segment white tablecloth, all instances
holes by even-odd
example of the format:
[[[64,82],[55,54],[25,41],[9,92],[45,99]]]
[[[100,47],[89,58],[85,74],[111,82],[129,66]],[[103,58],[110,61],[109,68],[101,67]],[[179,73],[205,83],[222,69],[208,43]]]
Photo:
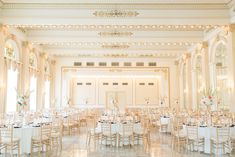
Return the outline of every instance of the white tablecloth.
[[[216,137],[216,128],[214,127],[199,127],[198,130],[198,136],[200,137],[204,137],[205,142],[204,147],[204,153],[208,153],[209,154],[211,153],[210,146],[211,142],[210,144],[210,140],[212,137]],[[233,136],[235,135],[235,127],[230,127],[230,135]],[[187,133],[186,126],[184,126],[184,130],[186,134]],[[229,152],[229,150],[226,150],[224,151]],[[220,152],[221,154],[221,151]]]
[[[25,126],[21,128],[14,128],[13,132],[13,136],[20,139],[20,150],[21,154],[27,153],[28,154],[30,153],[31,143],[31,138],[34,136],[39,136],[40,134],[40,127]]]
[[[114,123],[116,124],[111,124],[111,129],[112,133],[116,133],[117,134],[122,131],[122,124],[120,123]],[[135,131],[142,130],[141,125],[140,123],[134,123],[133,128],[134,133]],[[97,130],[100,131],[101,131],[101,123],[98,123]],[[133,143],[136,144],[138,143]],[[140,143],[142,143],[141,141]],[[118,139],[117,140],[118,142]]]
[[[160,120],[161,120],[161,124],[167,124],[167,132],[170,133],[171,131],[171,119],[168,117],[161,117]],[[160,131],[161,131],[161,130],[160,129]]]

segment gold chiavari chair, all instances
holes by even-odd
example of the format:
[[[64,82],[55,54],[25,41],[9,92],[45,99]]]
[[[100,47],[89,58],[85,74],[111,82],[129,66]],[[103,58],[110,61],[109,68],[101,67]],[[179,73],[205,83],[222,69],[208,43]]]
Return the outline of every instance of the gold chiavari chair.
[[[195,148],[196,147],[197,147],[197,151],[200,152],[200,149],[201,147],[204,152],[204,139],[203,137],[199,137],[198,130],[198,126],[196,125],[194,126],[187,126],[187,145],[190,149],[191,151],[191,147],[194,152]]]
[[[183,132],[183,125],[180,123],[179,122],[177,119],[173,119],[172,122],[172,127],[171,131],[172,139],[172,149],[176,148],[175,147],[176,145],[179,152],[180,150],[180,148],[184,148],[186,143],[186,133]]]
[[[231,139],[231,151],[234,152],[235,152],[235,136],[232,136]]]
[[[70,115],[66,117],[63,119],[63,134],[66,133],[66,130],[70,136],[71,135],[73,131],[76,127],[75,115]]]
[[[0,143],[1,149],[5,148],[6,149],[5,152],[6,153],[9,148],[10,151],[10,155],[13,156],[13,151],[16,150],[18,151],[18,156],[20,157],[20,139],[16,138],[13,137],[13,126],[11,125],[9,126],[7,126],[0,128],[0,133],[1,139]]]
[[[98,130],[97,125],[97,119],[93,116],[89,116],[89,118],[88,116],[86,120],[87,124],[87,136],[86,143],[88,147],[90,144],[91,139],[93,139],[94,143],[95,146],[96,144],[96,142],[99,141],[101,133],[101,130]]]
[[[1,142],[1,138],[0,140],[0,154],[2,154],[2,150],[5,150],[5,156],[7,153],[7,146]]]
[[[135,128],[134,133],[134,141],[136,141],[138,145],[140,142],[141,139],[142,141],[145,149],[149,147],[150,145],[150,123],[148,118],[146,117],[142,117],[141,120],[141,128]]]
[[[223,149],[222,150],[223,155],[224,154],[227,152],[224,150],[228,149],[230,154],[231,147],[230,134],[230,128],[226,126],[227,127],[223,126],[220,126],[222,127],[216,127],[216,136],[211,138],[210,140],[211,142],[211,153],[219,154],[219,150]],[[215,149],[216,151],[216,152],[214,151]]]
[[[51,148],[51,135],[52,125],[50,124],[44,124],[46,125],[41,125],[40,128],[40,135],[36,136],[33,136],[31,139],[31,155],[32,157],[35,148],[36,148],[38,152],[38,156],[41,156],[41,153],[39,152],[43,151],[43,146],[47,147],[46,148],[46,155],[47,157],[48,149],[49,148]]]
[[[127,143],[127,140],[130,146],[133,144],[134,144],[134,143],[133,139],[134,141],[133,123],[131,122],[127,122],[122,124],[121,125],[121,129],[119,130],[118,137],[119,135],[118,141],[118,145],[119,147],[121,142],[123,146],[124,145],[126,141]]]
[[[101,141],[102,143],[104,139],[105,141],[106,146],[108,143],[109,142],[112,147],[113,145],[113,141],[115,146],[116,146],[116,141],[117,139],[116,132],[114,132],[112,131],[112,127],[110,122],[103,122],[105,123],[101,123]]]
[[[61,151],[62,149],[62,144],[63,128],[63,122],[61,118],[59,117],[55,117],[57,118],[53,118],[52,128],[51,133],[51,144],[53,148],[56,147],[56,148],[60,148]]]

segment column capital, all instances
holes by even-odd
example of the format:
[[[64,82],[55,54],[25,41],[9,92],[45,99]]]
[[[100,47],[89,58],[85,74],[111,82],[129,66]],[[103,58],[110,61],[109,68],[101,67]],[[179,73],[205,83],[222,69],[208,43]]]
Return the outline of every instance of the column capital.
[[[51,64],[54,65],[56,64],[56,60],[51,60]]]
[[[201,44],[201,48],[208,48],[208,42],[207,41],[203,41]]]
[[[40,53],[40,57],[43,57],[41,58],[47,59],[48,57],[47,53],[43,52]]]
[[[0,32],[1,32],[6,35],[7,33],[7,27],[5,25],[1,24],[0,25]]]
[[[174,63],[174,65],[179,65],[179,61],[177,59]]]
[[[27,41],[23,41],[22,44],[24,47],[28,47],[29,46],[29,42]]]
[[[187,53],[185,54],[186,58],[187,59],[191,58],[191,53]]]
[[[235,29],[235,24],[230,24],[228,27],[228,31],[233,32]]]

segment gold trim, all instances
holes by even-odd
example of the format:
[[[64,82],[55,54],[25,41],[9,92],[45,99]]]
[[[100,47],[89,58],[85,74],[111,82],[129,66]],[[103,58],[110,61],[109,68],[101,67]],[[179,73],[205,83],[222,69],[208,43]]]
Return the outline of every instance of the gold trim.
[[[159,9],[163,10],[164,9],[182,9],[184,10],[189,9],[193,10],[204,9],[229,9],[229,7],[227,3],[203,3],[197,2],[199,3],[174,3],[176,4],[168,3],[150,3],[152,4],[144,3],[129,3],[131,4],[123,3],[119,3],[115,4],[118,8],[126,9],[130,10],[143,9],[154,10]],[[56,3],[3,3],[3,4],[2,8],[7,9],[33,9],[31,8],[40,9],[90,9],[104,9],[111,8],[115,5],[114,4],[106,3]]]
[[[104,17],[108,18],[115,17],[117,18],[122,17],[135,17],[139,15],[140,14],[136,11],[127,11],[115,9],[114,10],[104,11],[95,11],[93,14],[94,16],[99,17]]]
[[[125,44],[105,44],[101,46],[102,48],[107,49],[126,49],[130,47],[129,45]]]
[[[97,31],[97,30],[101,31],[101,30],[105,31],[110,30],[119,30],[128,31],[126,30],[135,31],[155,31],[159,30],[166,31],[202,31],[206,29],[219,28],[217,27],[225,26],[229,26],[227,25],[90,25],[62,24],[44,24],[40,25],[34,24],[29,25],[25,24],[19,24],[21,25],[15,24],[9,24],[5,26],[7,26],[17,28],[21,27],[22,28],[26,30],[37,29],[46,29],[53,30],[57,29],[62,30],[76,30],[80,31],[85,30]]]
[[[131,32],[122,32],[115,30],[114,31],[108,32],[99,32],[98,34],[103,37],[122,37],[131,36],[134,34]]]

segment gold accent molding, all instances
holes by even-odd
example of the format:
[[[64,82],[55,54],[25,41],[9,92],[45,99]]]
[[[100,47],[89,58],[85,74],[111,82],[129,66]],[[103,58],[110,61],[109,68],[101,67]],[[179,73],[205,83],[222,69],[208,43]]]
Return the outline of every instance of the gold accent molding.
[[[54,24],[40,24],[42,25],[33,24],[29,25],[25,24],[19,24],[21,25],[15,24],[10,24],[6,26],[17,28],[19,28],[20,27],[26,29],[24,30],[37,29],[49,29],[70,30],[79,30],[104,31],[110,30],[110,31],[114,30],[133,31],[158,31],[156,30],[163,31],[170,31],[168,30],[175,31],[202,31],[206,29],[211,29],[220,27],[226,25],[80,25],[62,24],[58,24],[60,25]]]
[[[120,10],[114,9],[116,10],[104,11],[95,11],[93,14],[94,16],[99,17],[118,17],[116,18],[121,17],[135,17],[139,15],[140,14],[136,11],[128,11]]]
[[[105,44],[101,46],[102,48],[107,49],[126,49],[130,47],[129,45],[125,44]]]
[[[103,37],[122,37],[131,36],[134,34],[131,32],[124,32],[113,30],[115,31],[105,32],[99,32],[98,34]]]

